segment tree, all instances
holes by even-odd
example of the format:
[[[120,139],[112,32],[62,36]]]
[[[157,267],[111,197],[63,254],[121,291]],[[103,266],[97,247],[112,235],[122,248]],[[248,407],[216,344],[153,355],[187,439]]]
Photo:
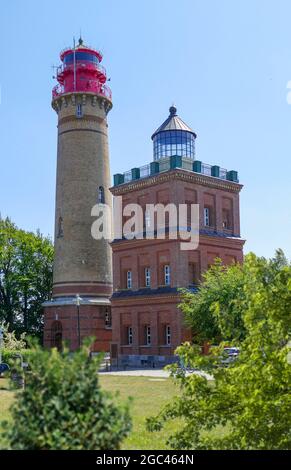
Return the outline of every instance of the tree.
[[[203,281],[200,285],[197,293],[194,294],[187,290],[182,290],[182,302],[179,306],[184,315],[186,322],[192,329],[195,335],[195,342],[201,344],[206,341],[218,344],[222,339],[229,340],[235,337],[239,339],[243,337],[245,332],[242,320],[242,314],[244,294],[244,267],[240,264],[233,264],[229,266],[224,266],[219,258],[203,275]]]
[[[220,259],[216,259],[215,263],[203,275],[203,281],[199,287],[198,292],[194,294],[186,290],[182,290],[182,302],[179,306],[183,313],[187,323],[191,328],[195,334],[195,343],[200,344],[207,341],[217,345],[221,340],[236,342],[244,338],[245,334],[245,326],[243,320],[243,314],[246,308],[246,296],[245,287],[246,279],[249,275],[248,255],[244,264],[234,264],[227,266],[223,265]],[[288,266],[288,262],[282,250],[277,250],[274,258],[270,260],[266,282],[271,281],[270,276],[275,275],[283,266]],[[265,263],[266,261],[263,257],[261,262]]]
[[[24,332],[34,335],[41,336],[43,326],[42,303],[51,297],[52,282],[53,247],[50,239],[42,236],[38,231],[36,234],[19,229],[8,219],[4,220],[0,218],[0,319],[8,323],[10,330],[15,330],[18,335]]]
[[[238,359],[225,368],[221,366],[224,343],[211,349],[209,356],[201,356],[199,347],[188,344],[182,346],[176,351],[186,363],[205,371],[211,372],[214,382],[207,381],[205,377],[193,374],[189,376],[175,367],[172,372],[180,384],[182,392],[180,396],[166,406],[158,416],[147,421],[150,430],[160,429],[166,421],[179,417],[184,418],[184,427],[170,438],[170,445],[175,448],[206,449],[291,449],[291,398],[290,394],[291,374],[291,365],[287,355],[290,351],[291,317],[291,266],[286,263],[280,251],[270,262],[263,258],[258,258],[253,254],[247,255],[244,267],[244,298],[236,298],[237,307],[241,309],[243,326],[245,333],[239,342],[240,352]]]
[[[87,342],[80,350],[71,355],[66,348],[62,354],[55,349],[49,350],[43,350],[37,346],[30,355],[29,360],[30,371],[27,375],[25,389],[17,394],[17,398],[11,410],[12,416],[12,422],[4,423],[5,436],[9,443],[11,449],[20,450],[100,450],[119,449],[122,441],[128,434],[131,428],[131,422],[127,405],[117,405],[113,395],[101,389],[97,372],[100,363],[98,359],[88,357],[91,343]]]

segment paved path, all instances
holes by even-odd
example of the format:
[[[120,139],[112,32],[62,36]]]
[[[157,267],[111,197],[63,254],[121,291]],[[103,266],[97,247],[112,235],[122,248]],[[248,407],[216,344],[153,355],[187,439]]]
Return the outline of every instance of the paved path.
[[[165,378],[166,378],[170,377],[170,373],[167,371],[163,369],[136,369],[132,370],[128,370],[116,371],[106,372],[100,371],[100,375],[122,376],[146,377]],[[191,373],[203,376],[207,378],[207,380],[212,380],[212,377],[210,375],[200,371],[196,371]]]

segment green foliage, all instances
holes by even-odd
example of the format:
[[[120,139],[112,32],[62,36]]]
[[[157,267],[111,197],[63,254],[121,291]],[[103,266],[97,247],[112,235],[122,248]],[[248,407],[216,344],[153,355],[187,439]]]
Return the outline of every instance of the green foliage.
[[[224,266],[219,259],[204,273],[202,282],[196,295],[183,289],[182,302],[180,308],[184,315],[187,323],[192,329],[195,335],[195,343],[200,344],[206,341],[217,345],[220,341],[235,342],[242,340],[245,336],[246,331],[243,319],[244,312],[247,307],[247,303],[245,287],[246,280],[250,275],[248,261],[252,255],[247,255],[244,264],[233,264],[229,266]],[[275,258],[270,261],[271,271],[269,268],[267,276],[271,276],[275,274],[283,267],[289,265],[282,250],[277,250]],[[261,263],[266,263],[265,259],[261,257]],[[270,281],[267,277],[266,282]]]
[[[30,371],[26,376],[26,383],[25,390],[17,393],[17,399],[11,409],[12,417],[12,423],[5,423],[5,436],[12,449],[51,450],[94,450],[119,449],[121,442],[128,434],[131,428],[131,422],[128,410],[128,405],[116,405],[114,396],[107,392],[101,390],[97,373],[100,360],[89,358],[89,343],[73,354],[66,350],[60,354],[56,349],[46,350],[36,347],[30,355]]]
[[[178,428],[179,422],[172,422],[160,433],[150,433],[145,428],[145,418],[155,413],[179,392],[172,379],[166,379],[154,380],[150,377],[118,376],[113,375],[99,374],[99,380],[102,388],[114,394],[118,392],[117,403],[123,403],[128,401],[128,396],[132,396],[132,401],[130,405],[130,413],[132,417],[132,430],[126,439],[122,442],[121,449],[126,450],[142,449],[147,450],[156,450],[166,449],[165,442],[168,436]],[[0,379],[0,449],[8,449],[8,444],[5,438],[6,433],[1,433],[1,421],[11,419],[9,408],[15,400],[15,392],[8,388],[7,379]]]
[[[3,333],[3,342],[2,347],[0,353],[1,358],[1,362],[9,365],[10,369],[5,374],[6,376],[10,376],[12,379],[15,374],[19,377],[23,377],[23,370],[21,366],[22,362],[28,363],[31,351],[30,349],[27,349],[26,334],[22,333],[18,339],[14,331],[9,331],[9,327],[7,323],[3,322],[0,323],[0,327]]]
[[[53,247],[50,239],[44,237],[39,233],[36,234],[19,229],[8,219],[3,220],[0,216],[0,320],[7,322],[11,331],[15,330],[17,335],[25,332],[31,335],[36,335],[41,336],[43,327],[42,303],[50,298],[52,286],[52,277]]]
[[[24,362],[26,362],[30,363],[30,356],[34,353],[29,349],[20,349],[16,350],[4,349],[2,351],[2,361],[3,363],[7,363],[11,366],[14,366],[16,359],[19,355],[20,354],[23,359]]]
[[[199,347],[188,344],[183,345],[176,351],[185,363],[211,374],[214,382],[207,381],[205,377],[193,374],[188,376],[181,370],[173,367],[172,372],[181,387],[182,395],[167,405],[157,417],[148,420],[148,429],[153,430],[161,429],[166,421],[179,417],[184,419],[185,427],[170,438],[170,445],[177,449],[291,449],[291,365],[287,358],[290,351],[291,317],[291,268],[280,252],[270,261],[251,254],[247,256],[243,271],[244,275],[243,296],[235,298],[245,334],[235,345],[240,347],[240,356],[226,368],[221,366],[221,358],[224,346],[223,342],[217,347],[211,349],[209,356],[201,356]],[[212,432],[221,427],[225,427],[225,432],[217,436]],[[223,315],[229,316],[233,310],[231,304],[229,310],[223,311]]]
[[[18,339],[16,336],[15,331],[9,331],[9,326],[6,322],[2,321],[1,323],[0,321],[0,329],[2,330],[3,336],[3,343],[2,348],[3,346],[4,350],[8,352],[13,351],[18,351],[23,349],[26,348],[26,340],[25,342],[26,333],[22,333]]]
[[[242,305],[241,301],[244,297],[243,284],[244,286],[244,269],[242,265],[238,264],[233,264],[229,266],[223,266],[219,259],[204,273],[202,282],[196,294],[184,290],[182,300],[180,307],[185,317],[186,321],[191,327],[195,335],[195,342],[200,343],[207,341],[218,343],[223,339],[229,340],[234,337],[241,338],[244,334],[244,326],[241,319],[242,315]]]

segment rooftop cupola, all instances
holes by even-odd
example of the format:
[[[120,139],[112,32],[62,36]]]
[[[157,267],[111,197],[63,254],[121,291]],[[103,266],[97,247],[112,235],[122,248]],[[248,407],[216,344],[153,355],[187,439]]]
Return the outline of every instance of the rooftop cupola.
[[[154,133],[152,137],[154,148],[154,161],[158,160],[176,155],[194,160],[195,158],[195,144],[196,134],[177,114],[177,109],[173,104],[169,109],[170,115]]]

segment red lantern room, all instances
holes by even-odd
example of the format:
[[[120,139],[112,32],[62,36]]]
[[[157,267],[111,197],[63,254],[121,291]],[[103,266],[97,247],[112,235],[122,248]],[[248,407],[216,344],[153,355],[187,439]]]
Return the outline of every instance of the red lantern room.
[[[98,51],[90,47],[84,45],[83,40],[80,38],[77,46],[73,48],[67,48],[61,52],[60,57],[63,64],[57,67],[56,78],[60,83],[53,88],[52,93],[53,100],[54,99],[66,93],[83,92],[92,93],[102,95],[111,100],[111,89],[105,85],[107,78],[105,69],[101,64],[102,58],[102,54]]]

